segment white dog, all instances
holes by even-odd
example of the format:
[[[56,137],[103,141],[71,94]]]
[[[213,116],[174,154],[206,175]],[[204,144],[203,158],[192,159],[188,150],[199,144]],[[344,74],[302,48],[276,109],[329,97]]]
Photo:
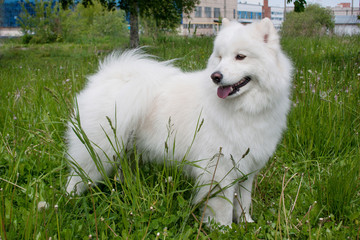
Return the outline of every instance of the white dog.
[[[76,97],[81,126],[102,160],[106,173],[111,174],[114,169],[106,156],[111,158],[115,154],[109,140],[114,141],[115,134],[108,120],[116,127],[116,137],[129,146],[135,143],[138,150],[150,161],[163,161],[165,141],[169,141],[169,152],[175,151],[174,158],[181,161],[187,152],[186,159],[195,163],[201,167],[188,167],[184,170],[195,178],[200,187],[195,196],[195,204],[208,195],[211,181],[215,190],[221,190],[218,195],[209,199],[205,214],[205,220],[212,219],[223,225],[230,225],[234,221],[252,221],[249,212],[253,179],[274,152],[286,125],[286,116],[290,106],[289,100],[292,70],[291,62],[282,52],[279,42],[279,37],[269,18],[247,26],[223,19],[223,28],[215,39],[214,48],[206,69],[198,72],[186,73],[166,62],[158,62],[143,54],[138,50],[127,51],[121,54],[112,54],[102,63],[98,72],[90,77],[86,87]],[[87,149],[72,129],[70,122],[67,134],[69,160],[74,161],[95,183],[103,177],[99,172]],[[67,192],[83,193],[87,187],[73,166],[68,181]],[[193,141],[199,119],[205,121]],[[171,119],[172,133],[169,140],[169,119]],[[234,181],[246,175],[246,180],[239,183]],[[217,155],[221,146],[223,151]],[[175,141],[175,149],[171,148]]]

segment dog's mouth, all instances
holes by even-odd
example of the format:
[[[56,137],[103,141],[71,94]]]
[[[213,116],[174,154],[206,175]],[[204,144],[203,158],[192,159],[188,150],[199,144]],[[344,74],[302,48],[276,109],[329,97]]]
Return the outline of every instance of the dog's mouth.
[[[234,94],[240,90],[240,88],[244,86],[250,82],[251,78],[250,76],[247,76],[243,78],[238,82],[232,85],[224,86],[220,86],[217,91],[217,94],[219,98],[225,99],[225,98]]]

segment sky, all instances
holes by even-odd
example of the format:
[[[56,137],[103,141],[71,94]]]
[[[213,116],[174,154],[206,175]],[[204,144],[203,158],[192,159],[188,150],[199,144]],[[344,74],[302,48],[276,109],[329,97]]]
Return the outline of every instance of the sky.
[[[340,3],[352,3],[352,1],[353,1],[354,7],[359,7],[359,0],[308,0],[307,1],[308,4],[312,3],[316,3],[324,7],[331,6],[329,7],[333,7]],[[269,0],[269,6],[279,6],[283,7],[284,5],[284,0]],[[263,0],[240,0],[240,2],[244,2],[257,4],[260,2],[262,6]],[[289,5],[294,5],[292,4],[286,4]]]

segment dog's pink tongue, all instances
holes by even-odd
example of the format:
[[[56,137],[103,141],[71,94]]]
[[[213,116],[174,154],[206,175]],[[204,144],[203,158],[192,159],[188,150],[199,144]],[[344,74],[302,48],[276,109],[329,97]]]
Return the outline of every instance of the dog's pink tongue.
[[[221,98],[224,99],[229,95],[232,90],[230,86],[226,87],[219,87],[217,91],[218,98],[219,97]]]

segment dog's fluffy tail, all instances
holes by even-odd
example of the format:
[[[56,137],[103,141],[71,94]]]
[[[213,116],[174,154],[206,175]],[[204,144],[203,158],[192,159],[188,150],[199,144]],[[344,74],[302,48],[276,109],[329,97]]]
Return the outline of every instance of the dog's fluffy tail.
[[[103,106],[109,104],[116,104],[117,113],[122,120],[127,119],[131,122],[137,122],[136,119],[143,118],[146,114],[143,112],[146,111],[153,100],[159,93],[161,86],[170,81],[176,76],[181,77],[183,73],[177,68],[172,66],[171,61],[160,62],[154,59],[151,55],[146,54],[140,49],[127,50],[122,52],[118,51],[113,53],[107,57],[100,64],[99,71],[95,74],[89,77],[89,85],[96,85],[88,88],[93,90],[97,93],[101,92],[102,96],[98,96],[98,100],[109,102],[106,104],[100,104]],[[106,92],[101,90],[106,90]]]
[[[122,51],[116,51],[109,55],[99,64],[99,68],[98,72],[94,75],[89,77],[90,82],[96,79],[101,79],[101,81],[106,81],[106,79],[117,79],[123,82],[135,81],[138,80],[142,82],[142,84],[153,84],[153,83],[163,79],[156,77],[160,74],[171,75],[179,74],[179,70],[171,65],[173,61],[166,61],[160,62],[156,60],[154,56],[145,53],[141,47],[137,49],[128,50]]]

